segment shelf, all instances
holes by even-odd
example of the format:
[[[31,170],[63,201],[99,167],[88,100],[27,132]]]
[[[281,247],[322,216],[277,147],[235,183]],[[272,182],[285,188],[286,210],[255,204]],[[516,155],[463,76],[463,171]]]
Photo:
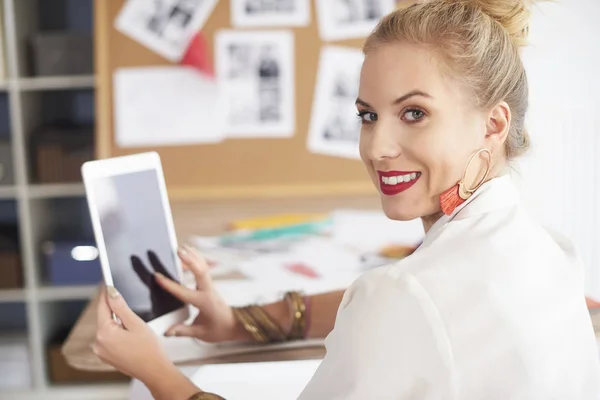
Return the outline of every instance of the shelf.
[[[74,300],[84,300],[93,298],[98,290],[98,285],[74,285],[72,286],[45,286],[38,289],[38,299],[41,301],[51,301]]]
[[[56,184],[33,184],[29,186],[29,193],[31,198],[55,198],[70,197],[85,196],[85,189],[83,183],[58,183]]]
[[[0,289],[0,303],[15,302],[21,302],[25,300],[26,294],[24,289]]]
[[[72,89],[87,88],[94,88],[95,84],[95,77],[92,75],[83,75],[81,76],[66,76],[44,77],[21,78],[17,80],[17,87],[23,91],[52,90]]]
[[[0,186],[0,199],[12,199],[16,198],[17,194],[17,188],[14,186]]]

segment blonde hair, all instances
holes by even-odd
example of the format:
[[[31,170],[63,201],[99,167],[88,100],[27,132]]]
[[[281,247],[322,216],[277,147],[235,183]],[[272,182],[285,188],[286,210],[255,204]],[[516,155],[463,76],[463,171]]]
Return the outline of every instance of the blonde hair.
[[[530,145],[529,136],[525,128],[525,117],[528,107],[528,86],[526,72],[519,53],[520,47],[526,44],[529,29],[528,25],[532,0],[426,0],[425,2],[401,8],[382,19],[372,34],[367,38],[363,50],[365,54],[375,46],[401,41],[426,46],[433,51],[444,72],[464,85],[473,95],[477,106],[483,109],[490,108],[504,100],[511,109],[512,119],[505,147],[507,159],[512,159],[525,153]]]

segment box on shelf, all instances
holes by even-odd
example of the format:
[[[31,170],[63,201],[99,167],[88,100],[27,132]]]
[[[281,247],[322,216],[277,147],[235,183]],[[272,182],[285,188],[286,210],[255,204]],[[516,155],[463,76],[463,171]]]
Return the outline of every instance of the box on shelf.
[[[23,287],[23,277],[21,264],[18,234],[18,227],[15,225],[2,225],[0,228],[0,289],[15,289]]]
[[[62,345],[67,336],[69,329],[64,329],[56,335],[56,337],[47,345],[48,361],[48,369],[50,381],[55,384],[89,383],[125,382],[130,380],[129,377],[119,372],[98,372],[78,370],[70,366],[62,353]]]
[[[81,164],[94,158],[94,131],[92,126],[66,125],[53,125],[40,128],[33,133],[31,138],[32,152],[34,163],[34,179],[41,183],[56,183],[81,182]]]
[[[4,139],[0,139],[0,185],[12,185],[14,182],[13,166],[12,157],[12,151],[11,144],[10,140]]]
[[[78,32],[39,32],[31,37],[31,51],[32,71],[34,75],[43,76],[72,75],[93,74],[94,69],[93,40],[92,35]]]
[[[47,241],[42,244],[42,252],[44,256],[47,278],[50,284],[55,285],[78,285],[97,284],[102,281],[102,273],[97,249],[94,241],[82,240],[58,240],[56,241]]]

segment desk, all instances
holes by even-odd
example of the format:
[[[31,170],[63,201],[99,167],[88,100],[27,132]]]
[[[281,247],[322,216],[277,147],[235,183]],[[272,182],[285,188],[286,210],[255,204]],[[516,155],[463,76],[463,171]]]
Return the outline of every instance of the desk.
[[[98,295],[90,302],[71,331],[63,346],[63,353],[69,365],[78,369],[90,371],[114,371],[113,367],[102,362],[95,354],[92,349],[96,333],[96,310],[99,297]],[[198,366],[206,364],[236,363],[245,362],[321,359],[326,354],[323,346],[313,344],[309,347],[280,350],[270,350],[245,354],[228,355],[193,361],[177,362],[177,366]]]
[[[197,202],[172,202],[171,207],[178,241],[182,243],[193,235],[214,235],[222,233],[226,228],[229,221],[237,219],[286,213],[329,213],[337,208],[375,210],[380,208],[378,196],[366,196],[307,197],[296,198],[237,200],[216,200]],[[96,308],[98,297],[96,296],[88,305],[72,329],[63,347],[63,353],[68,363],[75,368],[92,371],[110,371],[114,369],[103,363],[92,351],[96,330]],[[272,351],[256,354],[221,357],[191,364],[196,365],[212,363],[221,363],[292,360],[321,358],[324,354],[324,348],[314,348],[277,351]]]

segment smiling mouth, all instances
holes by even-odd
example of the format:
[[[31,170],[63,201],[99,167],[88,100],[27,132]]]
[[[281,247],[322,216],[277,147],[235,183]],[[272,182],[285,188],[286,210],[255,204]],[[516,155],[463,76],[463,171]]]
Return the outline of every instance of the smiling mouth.
[[[415,171],[411,172],[407,171],[377,171],[379,178],[379,183],[381,191],[384,195],[392,196],[403,192],[407,190],[415,184],[419,179],[422,173]]]

